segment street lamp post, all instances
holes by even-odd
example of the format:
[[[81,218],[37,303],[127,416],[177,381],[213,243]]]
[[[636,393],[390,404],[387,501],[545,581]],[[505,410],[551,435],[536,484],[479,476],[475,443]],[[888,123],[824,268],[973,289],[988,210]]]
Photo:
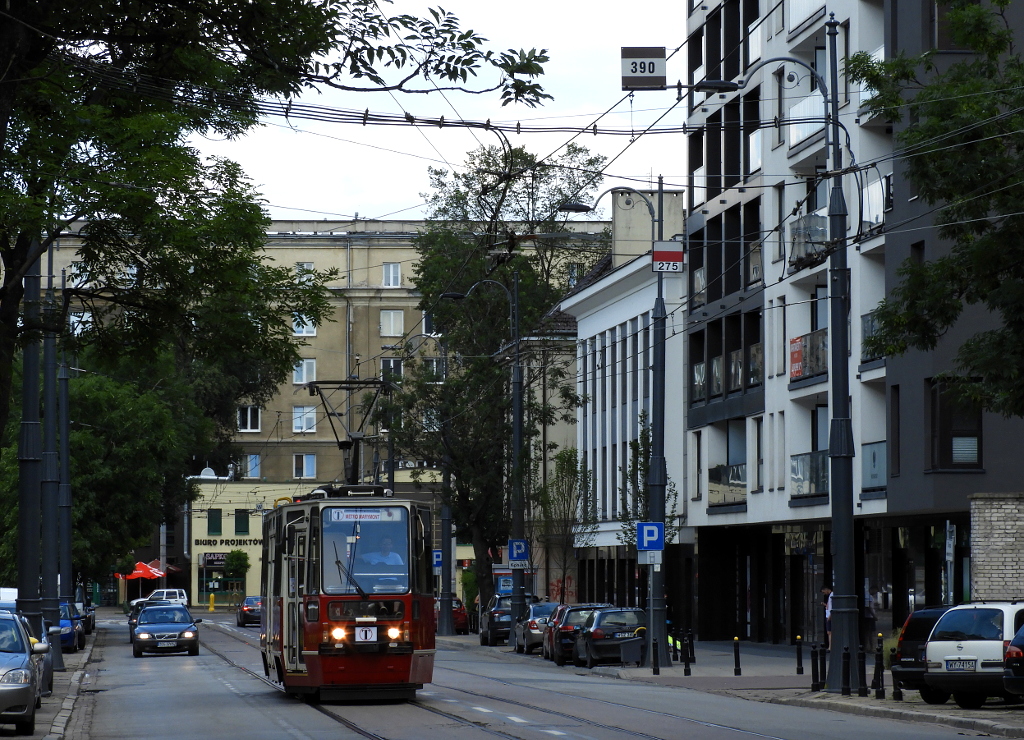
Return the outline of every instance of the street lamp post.
[[[652,316],[653,344],[652,392],[651,401],[651,453],[648,472],[648,515],[653,522],[665,523],[666,509],[667,467],[665,456],[665,384],[666,364],[665,347],[667,314],[663,294],[663,277],[660,270],[657,274],[657,292]],[[658,664],[665,667],[671,664],[667,641],[665,593],[665,577],[660,565],[652,565],[650,571],[648,605],[648,661],[652,661],[655,644],[658,650]],[[567,212],[588,212],[593,210],[602,197],[610,192],[631,192],[643,199],[651,216],[651,241],[653,250],[655,241],[663,239],[664,226],[663,211],[663,178],[658,176],[658,210],[644,193],[629,187],[616,187],[602,193],[592,204],[566,203],[558,209]]]
[[[477,281],[464,293],[447,292],[440,295],[442,299],[461,300],[468,297],[479,285],[490,284],[499,286],[507,295],[510,306],[510,324],[514,349],[514,360],[512,378],[512,419],[513,423],[512,440],[512,520],[511,533],[513,539],[525,539],[525,503],[523,493],[523,474],[521,462],[523,438],[523,382],[520,352],[519,313],[519,272],[514,270],[512,290],[499,281],[488,279]],[[515,635],[514,626],[522,617],[526,608],[525,587],[525,572],[515,567],[512,571],[511,626],[508,644],[514,647]]]
[[[858,637],[858,602],[854,576],[855,560],[853,507],[853,463],[854,451],[849,392],[849,339],[846,329],[849,312],[849,274],[845,243],[848,213],[842,187],[842,159],[838,113],[838,73],[837,40],[839,23],[833,13],[826,23],[830,58],[830,87],[810,64],[794,57],[778,57],[762,60],[746,71],[744,80],[737,82],[716,80],[699,83],[693,88],[722,92],[744,88],[753,73],[765,65],[781,61],[805,67],[814,78],[823,97],[826,129],[826,146],[831,148],[832,186],[828,210],[830,244],[829,267],[830,289],[831,397],[832,415],[829,438],[830,478],[834,587],[832,615],[832,648],[826,685],[830,692],[839,691],[842,678],[842,656],[844,647],[855,653]],[[851,677],[852,688],[857,688],[860,673],[853,671]]]

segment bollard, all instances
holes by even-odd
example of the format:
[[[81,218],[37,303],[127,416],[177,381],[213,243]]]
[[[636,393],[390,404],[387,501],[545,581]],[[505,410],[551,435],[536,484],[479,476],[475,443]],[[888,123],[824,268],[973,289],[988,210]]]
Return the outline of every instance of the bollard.
[[[684,667],[684,676],[691,676],[690,657],[688,648],[684,645],[682,652]]]
[[[858,697],[866,697],[869,695],[866,677],[866,654],[863,645],[860,645],[858,651],[858,668],[859,676]]]
[[[796,675],[804,675],[803,660],[803,652],[802,654],[803,645],[801,636],[797,634],[796,641],[796,652],[797,660]]]
[[[827,656],[828,652],[827,645],[824,641],[820,647],[818,655],[819,659],[819,678],[822,691],[827,687]]]
[[[688,630],[686,637],[687,647],[689,655],[689,661],[692,665],[696,663],[695,648],[695,642],[692,630]]]
[[[844,646],[843,651],[841,665],[841,696],[851,696],[851,675],[850,654],[848,646]]]
[[[818,652],[817,643],[812,642],[811,645],[810,659],[811,663],[811,691],[821,691],[821,685],[819,680],[818,661]]]
[[[903,701],[903,694],[898,682],[894,678],[893,685],[892,697],[894,701]],[[890,655],[890,665],[895,664],[895,658],[896,648],[892,647]]]
[[[652,647],[651,645],[652,653],[651,660],[653,675],[657,676],[660,675],[660,665],[659,656],[658,641],[656,638],[652,640]]]
[[[878,633],[877,646],[875,655],[876,665],[875,669],[876,675],[875,698],[881,700],[885,700],[884,671],[884,666],[882,648],[883,641],[882,634]]]
[[[215,612],[215,595],[211,593],[209,597],[209,605],[208,612]]]
[[[672,635],[670,632],[670,643],[672,650],[672,657],[677,663],[680,659],[680,649],[679,634],[678,631]]]
[[[739,637],[734,637],[734,676],[741,676],[740,658],[739,643]]]

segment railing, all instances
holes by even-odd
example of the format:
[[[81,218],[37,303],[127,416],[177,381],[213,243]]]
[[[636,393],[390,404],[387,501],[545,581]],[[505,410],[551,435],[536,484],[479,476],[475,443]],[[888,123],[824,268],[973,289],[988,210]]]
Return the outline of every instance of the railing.
[[[759,128],[748,133],[747,138],[747,175],[753,174],[762,168],[762,152],[763,130]]]
[[[748,386],[757,386],[762,384],[764,371],[764,358],[763,345],[760,343],[751,344],[748,349],[748,373],[747,382]]]
[[[797,217],[790,225],[790,240],[791,246],[789,264],[794,267],[799,266],[805,261],[815,257],[824,250],[828,237],[828,218],[820,212]]]
[[[868,231],[881,227],[884,222],[885,198],[885,180],[879,179],[867,184],[861,191],[862,203],[861,231]]]
[[[790,381],[816,376],[827,373],[828,369],[828,331],[826,327],[790,340]]]
[[[743,386],[743,371],[744,367],[743,356],[743,349],[728,352],[728,391],[742,390]]]
[[[823,98],[819,92],[815,91],[790,107],[788,116],[791,122],[789,126],[790,134],[790,147],[792,148],[824,128],[824,117]]]
[[[746,38],[747,54],[747,67],[761,58],[762,54],[763,29],[765,24],[759,19],[748,25]]]
[[[691,402],[702,401],[706,399],[706,363],[702,361],[692,364],[691,391]]]
[[[692,272],[693,280],[691,304],[694,308],[702,306],[706,303],[706,268],[703,266],[695,268]]]
[[[823,495],[829,493],[829,459],[827,449],[791,456],[790,494],[792,498]]]
[[[881,358],[883,354],[869,349],[867,340],[876,335],[880,327],[876,311],[861,315],[862,330],[861,349],[861,362],[866,362]]]
[[[692,180],[693,200],[695,205],[704,202],[706,199],[707,187],[706,166],[701,166],[693,171],[692,176]]]
[[[710,396],[721,395],[722,391],[723,373],[723,356],[719,356],[711,358]]]
[[[720,465],[708,469],[708,506],[715,506],[741,504],[746,502],[747,495],[746,464]]]
[[[862,445],[861,459],[862,463],[862,491],[870,491],[885,490],[887,483],[887,441],[881,441]]]
[[[790,0],[789,4],[789,20],[788,29],[795,29],[805,20],[821,8],[825,3],[821,0]]]

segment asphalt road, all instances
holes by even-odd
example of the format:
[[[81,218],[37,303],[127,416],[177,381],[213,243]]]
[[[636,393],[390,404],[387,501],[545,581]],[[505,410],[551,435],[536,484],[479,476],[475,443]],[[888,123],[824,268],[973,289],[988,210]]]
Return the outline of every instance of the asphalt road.
[[[474,740],[485,738],[604,740],[646,739],[745,740],[759,738],[794,740],[855,740],[963,738],[968,733],[934,725],[910,723],[749,701],[691,690],[609,678],[539,660],[508,660],[487,651],[438,650],[434,678],[413,703],[311,706],[287,697],[260,679],[262,667],[258,651],[258,628],[237,628],[231,615],[202,613],[200,656],[164,655],[133,659],[124,621],[101,622],[82,709],[88,719],[80,735],[91,740],[187,738],[259,740],[263,738],[354,738]]]

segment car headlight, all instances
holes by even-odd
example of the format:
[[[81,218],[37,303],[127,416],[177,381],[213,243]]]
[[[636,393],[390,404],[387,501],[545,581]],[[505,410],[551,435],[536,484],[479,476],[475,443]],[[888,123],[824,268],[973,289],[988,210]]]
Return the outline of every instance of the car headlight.
[[[138,639],[151,639],[151,633],[141,632],[136,635],[137,640]]]
[[[72,628],[68,626],[62,626],[61,629],[61,634],[69,634],[72,632]]]
[[[181,633],[180,637],[186,639],[191,639],[195,637],[196,633],[190,630],[188,630]]]
[[[31,683],[32,675],[30,671],[22,668],[10,670],[0,678],[0,683],[7,684],[26,684]]]

